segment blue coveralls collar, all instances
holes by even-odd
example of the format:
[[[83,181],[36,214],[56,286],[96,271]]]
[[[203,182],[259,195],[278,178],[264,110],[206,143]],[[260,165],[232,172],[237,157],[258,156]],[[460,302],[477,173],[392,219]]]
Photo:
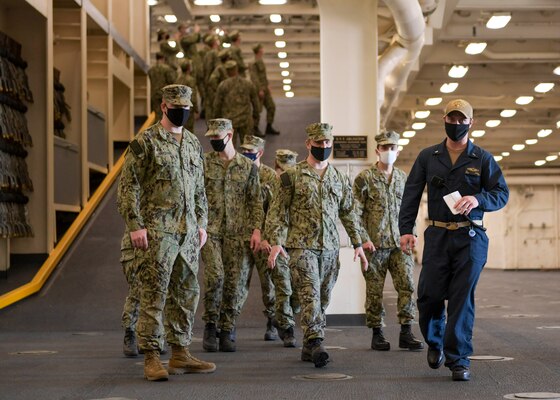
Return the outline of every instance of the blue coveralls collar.
[[[469,163],[471,159],[476,159],[480,158],[480,148],[474,145],[470,138],[468,141],[466,150],[462,153],[453,166],[451,165],[451,161],[449,153],[446,144],[447,137],[438,145],[436,147],[432,154],[433,156],[437,156],[438,161],[442,163],[446,167],[450,170],[453,170],[461,167]]]

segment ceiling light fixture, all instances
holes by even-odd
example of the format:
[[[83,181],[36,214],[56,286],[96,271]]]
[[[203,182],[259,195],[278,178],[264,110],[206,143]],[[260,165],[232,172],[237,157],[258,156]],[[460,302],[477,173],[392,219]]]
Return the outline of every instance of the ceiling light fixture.
[[[158,4],[158,1],[156,0],[147,0],[148,7],[149,6],[154,6]]]
[[[209,16],[210,20],[215,23],[220,22],[221,18],[220,19],[220,15],[214,14]]]
[[[538,139],[528,139],[524,142],[528,145],[533,145],[537,143],[538,143]]]
[[[399,152],[403,150],[405,148],[402,146],[398,146],[398,148],[397,148]]]
[[[425,101],[425,105],[430,106],[435,106],[440,105],[443,99],[440,97],[435,97],[433,98],[429,98]]]
[[[517,112],[517,110],[511,109],[505,109],[501,111],[500,116],[504,118],[509,118],[514,116]]]
[[[410,140],[406,138],[402,138],[398,140],[398,145],[405,146],[409,144],[410,142]]]
[[[451,83],[444,83],[440,88],[440,92],[445,93],[450,93],[454,92],[457,88],[458,87],[458,83],[453,82]]]
[[[169,42],[168,40],[168,45],[173,48],[177,47],[176,46],[176,41],[172,40],[170,40]]]
[[[286,42],[284,41],[276,41],[275,44],[276,48],[285,48],[286,46]]]
[[[231,46],[231,44],[229,43],[224,42],[223,44],[222,42],[222,46],[225,48],[230,48]]]
[[[290,74],[290,72],[286,70],[282,71],[281,70],[281,75],[284,77],[288,77]]]
[[[426,123],[424,122],[415,122],[417,123],[413,123],[411,127],[412,127],[413,130],[421,130],[425,128],[426,127]]]
[[[183,57],[184,59],[184,54],[183,52],[179,52],[176,54],[176,58],[182,59]]]
[[[430,111],[426,111],[428,110],[424,111],[416,111],[415,113],[415,117],[419,119],[424,119],[429,117],[430,113]]]
[[[468,72],[469,68],[468,66],[457,65],[453,65],[449,71],[447,76],[454,78],[463,78],[466,74]]]
[[[534,162],[535,166],[541,166],[547,163],[546,162],[545,160],[538,160]]]
[[[294,92],[288,91],[290,92],[286,92],[285,95],[285,96],[289,98],[293,98],[295,96]]]
[[[500,154],[504,157],[506,157],[510,156],[510,152],[503,152]]]
[[[487,29],[501,29],[505,27],[509,22],[511,19],[511,14],[509,13],[495,13],[491,17],[486,24]]]
[[[497,162],[501,161],[503,158],[503,156],[499,155],[495,156],[494,155],[494,160]]]
[[[282,20],[282,16],[279,14],[271,14],[269,18],[272,23],[280,23]]]
[[[525,147],[525,145],[523,144],[514,144],[512,147],[513,150],[516,151],[520,151],[524,149]]]
[[[275,28],[274,31],[275,36],[283,36],[285,32],[284,29],[280,28]]]
[[[559,66],[557,67],[553,70],[553,73],[556,75],[560,75],[560,66]]]
[[[280,59],[284,59],[287,58],[287,53],[285,52],[278,52],[278,56]]]
[[[485,125],[490,128],[493,128],[498,126],[502,123],[501,122],[500,120],[488,120]]]
[[[165,21],[169,23],[175,23],[177,22],[177,18],[176,16],[171,14],[168,14],[164,16]]]
[[[474,130],[471,135],[476,138],[484,136],[486,132],[484,131],[486,130]]]
[[[291,91],[291,85],[286,85],[288,84],[284,85],[283,86],[283,90],[286,91]]]
[[[283,5],[287,3],[287,0],[259,0],[259,4],[262,5]]]
[[[403,131],[403,137],[406,138],[412,138],[416,135],[416,131],[413,130]]]
[[[534,88],[535,92],[541,93],[545,93],[553,89],[555,85],[554,83],[540,83]]]
[[[194,0],[194,4],[198,6],[217,6],[222,4],[224,2],[221,0]]]
[[[289,62],[283,61],[285,62],[280,62],[279,64],[280,68],[287,69],[285,68],[289,68],[289,64],[290,66]]]
[[[465,53],[471,55],[475,55],[479,54],[483,52],[487,45],[487,43],[483,42],[473,42],[468,45],[465,49]]]
[[[552,155],[545,157],[545,159],[547,162],[551,162],[554,161],[558,159],[558,155]]]
[[[552,129],[541,129],[537,134],[538,137],[540,138],[544,138],[548,136],[552,133]]]
[[[534,97],[532,96],[520,96],[514,101],[519,105],[526,105],[531,103],[534,99]]]
[[[292,82],[292,80],[290,79],[283,79],[283,84],[291,84]]]

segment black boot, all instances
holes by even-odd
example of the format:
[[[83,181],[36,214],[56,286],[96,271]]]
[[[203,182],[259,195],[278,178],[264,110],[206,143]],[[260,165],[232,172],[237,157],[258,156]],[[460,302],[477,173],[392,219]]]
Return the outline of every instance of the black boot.
[[[267,123],[266,129],[265,133],[268,134],[274,135],[278,135],[281,133],[273,128],[271,123]]]
[[[296,340],[294,335],[294,331],[293,327],[290,327],[285,330],[284,329],[283,342],[283,346],[285,347],[292,348],[296,347]]]
[[[125,332],[123,344],[123,352],[126,357],[137,357],[139,353],[138,354],[138,349],[135,332],[134,331],[130,329],[126,329]]]
[[[236,352],[235,338],[233,333],[229,331],[221,330],[219,334],[219,350],[222,352]]]
[[[385,338],[383,334],[383,332],[381,328],[372,328],[373,333],[372,335],[371,348],[374,350],[382,351],[386,351],[390,350],[390,344]]]
[[[258,126],[255,126],[254,128],[253,135],[258,137],[263,138],[265,137],[265,133],[264,135],[262,131],[261,132]]]
[[[266,331],[264,336],[264,340],[267,341],[273,341],[277,339],[278,339],[278,334],[277,330],[274,325],[273,320],[272,318],[268,318]]]
[[[317,338],[309,341],[309,347],[311,347],[311,357],[314,364],[316,368],[321,368],[326,366],[330,360],[329,355],[322,344],[323,339]]]
[[[203,340],[203,349],[209,352],[217,352],[218,348],[217,339],[217,331],[215,323],[207,323],[205,326]]]
[[[408,349],[414,351],[423,350],[424,346],[423,342],[415,338],[411,330],[411,325],[401,325],[401,329],[399,339],[399,347],[404,349]]]

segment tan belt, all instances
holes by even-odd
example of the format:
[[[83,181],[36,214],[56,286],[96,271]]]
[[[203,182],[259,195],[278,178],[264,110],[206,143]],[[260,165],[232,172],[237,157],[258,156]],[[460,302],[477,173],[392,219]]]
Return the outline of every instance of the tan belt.
[[[471,226],[471,222],[467,221],[461,222],[444,222],[440,221],[428,220],[429,225],[431,225],[437,227],[444,228],[450,230],[456,230],[462,227],[467,227]],[[478,225],[482,226],[482,221],[480,220],[474,220],[473,222]]]

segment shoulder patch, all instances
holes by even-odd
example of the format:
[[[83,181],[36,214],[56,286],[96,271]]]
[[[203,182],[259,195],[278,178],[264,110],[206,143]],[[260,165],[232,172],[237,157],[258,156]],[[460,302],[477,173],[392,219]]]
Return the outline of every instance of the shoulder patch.
[[[129,146],[133,153],[139,158],[143,158],[144,153],[142,147],[138,142],[137,140],[132,140],[134,141],[130,142]]]
[[[287,188],[291,186],[292,184],[290,175],[286,172],[285,172],[280,175],[280,179],[282,183],[283,186]]]

